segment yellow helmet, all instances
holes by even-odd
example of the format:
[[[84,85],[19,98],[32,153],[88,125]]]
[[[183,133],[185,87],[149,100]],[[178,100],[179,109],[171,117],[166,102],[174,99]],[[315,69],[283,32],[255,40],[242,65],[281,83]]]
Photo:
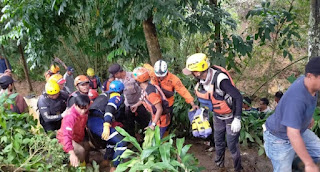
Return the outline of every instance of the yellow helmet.
[[[45,90],[48,95],[54,95],[60,92],[60,88],[57,82],[53,81],[48,81],[45,86]]]
[[[55,74],[51,76],[48,80],[48,82],[53,81],[57,82],[59,84],[64,84],[66,81],[61,74]]]
[[[201,72],[207,70],[209,68],[210,64],[208,57],[203,53],[197,53],[188,57],[187,61],[186,62],[186,68],[184,69],[184,73],[188,75],[189,74],[194,71]],[[188,71],[190,72],[187,72]]]
[[[60,67],[58,65],[52,64],[50,67],[50,71],[55,74],[56,72],[57,74],[60,70]]]
[[[87,75],[91,77],[95,75],[94,69],[92,68],[88,68],[87,71]]]

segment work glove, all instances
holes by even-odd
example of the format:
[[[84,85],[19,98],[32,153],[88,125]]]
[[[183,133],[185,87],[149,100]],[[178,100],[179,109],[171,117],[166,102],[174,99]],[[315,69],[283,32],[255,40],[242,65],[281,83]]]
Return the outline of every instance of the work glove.
[[[234,119],[231,124],[231,131],[235,133],[239,132],[241,128],[241,120],[237,118],[234,118]]]
[[[110,128],[111,124],[107,122],[106,122],[103,124],[104,128],[103,126],[103,131],[102,136],[101,136],[103,140],[107,140],[110,135]]]

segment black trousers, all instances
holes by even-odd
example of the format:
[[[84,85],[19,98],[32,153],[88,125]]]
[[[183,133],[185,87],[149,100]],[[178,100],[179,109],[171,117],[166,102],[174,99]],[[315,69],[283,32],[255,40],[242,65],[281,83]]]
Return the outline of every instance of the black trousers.
[[[151,116],[149,112],[147,111],[143,105],[141,105],[136,109],[138,110],[134,113],[131,111],[130,106],[126,106],[125,109],[125,118],[123,121],[124,128],[131,136],[135,137],[135,122],[138,123],[140,129],[143,129],[148,126],[149,122],[150,122]]]

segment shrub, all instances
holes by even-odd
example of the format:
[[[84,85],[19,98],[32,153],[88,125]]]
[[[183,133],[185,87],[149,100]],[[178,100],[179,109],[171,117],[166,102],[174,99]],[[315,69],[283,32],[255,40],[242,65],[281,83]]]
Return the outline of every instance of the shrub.
[[[15,98],[17,94],[12,94],[9,96],[5,93],[0,95],[0,165],[0,170],[7,171],[30,171],[34,170],[39,171],[65,171],[67,164],[63,165],[63,161],[66,157],[66,156],[56,139],[51,139],[52,134],[47,135],[42,128],[40,129],[37,125],[37,121],[33,119],[33,116],[29,114],[19,114],[11,112],[9,108],[9,105],[14,103],[13,99]]]
[[[158,126],[157,126],[154,131],[150,129],[146,129],[144,141],[141,147],[135,138],[131,136],[121,128],[117,126],[116,130],[125,137],[123,140],[132,143],[134,147],[138,151],[135,151],[128,149],[122,154],[120,158],[126,160],[117,167],[117,172],[127,171],[131,172],[142,171],[146,172],[157,171],[186,171],[184,172],[194,171],[194,172],[203,170],[204,169],[197,166],[199,164],[197,159],[191,154],[187,153],[191,146],[191,144],[183,146],[184,142],[184,138],[176,139],[176,143],[174,146],[174,139],[175,135],[171,134],[163,139],[160,138],[160,130]]]

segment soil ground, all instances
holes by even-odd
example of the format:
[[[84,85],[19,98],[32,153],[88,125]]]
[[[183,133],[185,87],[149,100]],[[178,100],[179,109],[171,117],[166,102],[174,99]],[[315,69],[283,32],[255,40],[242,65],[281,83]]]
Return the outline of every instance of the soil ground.
[[[205,167],[205,168],[204,172],[230,172],[234,171],[232,158],[228,148],[226,148],[225,161],[225,169],[220,169],[214,164],[215,151],[211,152],[207,152],[206,150],[207,146],[203,143],[204,142],[196,139],[197,138],[193,138],[191,139],[187,139],[186,143],[191,144],[193,144],[192,145],[189,152],[195,155],[198,160],[199,160],[200,164],[200,166]],[[272,165],[269,159],[264,155],[259,156],[258,154],[258,150],[255,148],[249,148],[241,147],[241,154],[243,170],[245,172],[271,172],[272,170]]]

